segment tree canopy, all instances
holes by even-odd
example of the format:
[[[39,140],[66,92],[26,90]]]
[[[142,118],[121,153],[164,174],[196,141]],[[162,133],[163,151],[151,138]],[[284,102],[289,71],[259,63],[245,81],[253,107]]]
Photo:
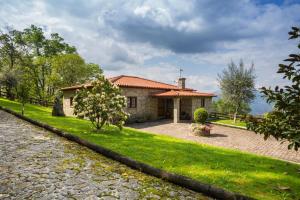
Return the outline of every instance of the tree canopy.
[[[78,83],[81,83],[95,77],[95,74],[103,72],[97,64],[90,63],[86,63],[84,59],[78,54],[75,47],[65,42],[63,38],[57,33],[52,33],[48,36],[45,34],[43,29],[32,24],[31,26],[21,31],[13,29],[9,27],[3,30],[0,30],[0,89],[6,91],[8,97],[12,99],[16,97],[20,97],[19,88],[28,88],[31,97],[39,99],[42,101],[53,101],[55,96],[56,91],[63,87]],[[26,77],[26,81],[20,76],[21,75]],[[23,84],[27,84],[31,87],[27,87]]]
[[[216,112],[221,113],[234,114],[235,110],[235,106],[230,102],[228,102],[224,101],[222,98],[212,102],[212,107]],[[242,103],[239,110],[237,114],[243,115],[241,114],[247,114],[251,112],[251,109],[249,105],[250,104]]]
[[[296,150],[298,150],[300,146],[300,53],[290,54],[288,58],[284,60],[286,64],[279,64],[277,73],[282,74],[284,79],[286,79],[290,84],[282,87],[276,86],[273,90],[270,86],[269,88],[263,87],[261,88],[261,92],[266,99],[268,103],[272,103],[274,106],[274,110],[266,115],[263,119],[250,118],[247,124],[248,128],[256,132],[264,135],[266,139],[272,136],[279,140],[285,140],[289,141],[288,149],[293,148]],[[298,39],[300,36],[300,27],[292,27],[292,29],[289,33],[290,36],[289,39]],[[298,49],[300,49],[300,41],[298,44]]]
[[[233,106],[234,110],[234,121],[236,121],[236,116],[240,111],[243,105],[248,105],[255,97],[255,83],[254,66],[252,65],[249,69],[245,68],[242,59],[239,64],[240,65],[236,65],[233,61],[229,64],[227,69],[223,70],[223,72],[217,76],[219,82],[223,100]]]

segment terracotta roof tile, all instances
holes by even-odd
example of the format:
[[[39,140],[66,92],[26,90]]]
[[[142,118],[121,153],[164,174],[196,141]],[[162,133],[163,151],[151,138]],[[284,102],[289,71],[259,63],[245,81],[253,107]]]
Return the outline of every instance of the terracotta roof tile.
[[[177,90],[181,89],[177,86],[160,82],[147,79],[133,76],[120,75],[122,76],[120,76],[109,78],[110,81],[115,84],[121,87],[129,87],[144,88],[159,89],[173,90]],[[63,90],[71,90],[81,88],[84,86],[88,87],[92,87],[90,83],[85,83],[87,84],[83,84],[67,87],[60,89]],[[194,91],[193,89],[187,88],[184,90]]]
[[[173,85],[160,82],[147,79],[139,77],[121,75],[121,76],[110,78],[111,81],[119,86],[128,87],[136,87],[145,88],[162,89],[166,89],[171,90],[169,89],[179,90],[178,86]],[[191,90],[193,89],[188,89],[187,87],[187,90]]]
[[[159,93],[152,94],[152,96],[159,97],[177,97],[175,96],[182,97],[212,97],[216,96],[215,94],[211,93],[205,93],[194,91],[180,90],[174,91],[176,90],[172,90],[168,91]]]

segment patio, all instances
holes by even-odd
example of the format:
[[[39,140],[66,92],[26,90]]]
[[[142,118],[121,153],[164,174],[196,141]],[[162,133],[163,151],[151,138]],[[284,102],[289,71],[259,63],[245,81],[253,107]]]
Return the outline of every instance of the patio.
[[[202,137],[193,135],[190,130],[190,123],[172,123],[172,120],[162,120],[153,122],[139,123],[131,124],[130,127],[150,132],[157,134],[161,134],[166,135],[206,144],[228,148],[235,149],[260,155],[268,156],[273,157],[279,159],[300,163],[300,153],[293,150],[288,150],[286,143],[281,144],[281,142],[277,141],[273,138],[269,138],[268,140],[264,140],[262,135],[255,134],[254,132],[250,131],[233,128],[226,127],[217,125],[213,125],[210,137]]]

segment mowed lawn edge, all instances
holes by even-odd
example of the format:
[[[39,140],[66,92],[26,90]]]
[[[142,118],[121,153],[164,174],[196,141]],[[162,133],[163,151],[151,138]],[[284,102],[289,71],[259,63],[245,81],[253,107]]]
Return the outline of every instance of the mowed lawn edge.
[[[234,124],[233,120],[227,119],[213,119],[215,120],[211,120],[210,122],[220,125],[222,125],[234,127],[245,129],[246,129],[246,123],[242,121],[239,121],[239,120],[235,123]]]
[[[25,112],[25,116],[50,125],[62,130],[78,136],[84,139],[112,150],[136,160],[167,171],[187,176],[205,183],[212,184],[216,186],[230,191],[239,193],[260,199],[295,199],[300,196],[300,175],[298,172],[300,165],[286,162],[270,158],[228,149],[195,143],[167,136],[157,135],[125,127],[121,132],[113,126],[106,127],[101,133],[94,133],[89,121],[78,119],[71,117],[55,117],[51,116],[51,109],[34,105],[26,105]],[[20,113],[21,107],[19,103],[0,98],[0,105]]]

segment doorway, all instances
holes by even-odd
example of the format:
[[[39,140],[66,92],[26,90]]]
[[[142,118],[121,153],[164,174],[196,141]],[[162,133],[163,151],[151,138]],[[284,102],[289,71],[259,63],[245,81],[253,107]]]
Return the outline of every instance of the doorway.
[[[173,117],[173,107],[174,107],[173,103],[173,99],[171,98],[158,98],[158,119],[172,119]]]

